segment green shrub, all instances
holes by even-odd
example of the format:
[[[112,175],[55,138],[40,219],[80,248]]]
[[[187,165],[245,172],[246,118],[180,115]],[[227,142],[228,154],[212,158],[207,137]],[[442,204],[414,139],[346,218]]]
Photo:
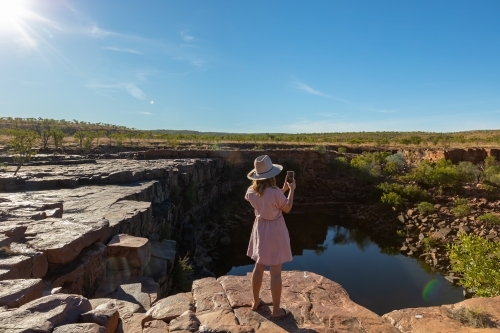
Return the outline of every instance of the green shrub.
[[[338,175],[339,174],[344,174],[350,171],[350,165],[346,157],[342,156],[341,156],[332,160],[329,164],[329,168],[330,172],[331,172]]]
[[[499,216],[492,213],[486,213],[478,217],[478,221],[487,223],[496,224],[500,224],[500,218]]]
[[[393,207],[398,207],[403,206],[406,202],[406,200],[398,194],[394,192],[387,192],[389,193],[384,193],[381,197],[381,202],[385,204],[389,205]]]
[[[192,283],[194,279],[193,274],[194,270],[189,258],[189,253],[183,257],[178,259],[176,264],[173,270],[173,292],[177,293],[180,292],[186,292],[191,291]]]
[[[449,316],[453,319],[458,321],[462,324],[474,328],[486,328],[490,327],[491,320],[489,315],[483,311],[479,309],[473,309],[462,306],[458,308],[452,309],[449,310]]]
[[[451,210],[455,217],[461,218],[470,215],[471,211],[469,206],[467,205],[457,205]]]
[[[418,166],[405,176],[399,177],[404,181],[415,181],[426,186],[433,187],[450,188],[454,190],[460,190],[465,183],[470,175],[464,171],[464,169],[452,164],[452,162],[445,159],[441,159],[436,162],[432,163],[426,160],[421,161]]]
[[[326,153],[327,150],[325,146],[323,145],[317,145],[314,147],[314,151],[315,150],[320,153],[322,154]]]
[[[420,202],[417,206],[418,211],[423,214],[427,215],[433,213],[434,211],[434,207],[431,203],[423,201],[424,202]]]
[[[387,162],[383,169],[384,172],[389,175],[395,175],[399,173],[400,171],[400,169],[396,163],[392,162]]]
[[[436,247],[439,243],[439,242],[436,238],[432,237],[427,237],[423,239],[422,238],[421,242],[423,246],[425,251],[430,251],[431,249]]]
[[[472,163],[468,161],[460,161],[457,167],[458,171],[462,174],[463,180],[467,182],[474,182],[479,181],[480,177],[481,177],[482,173],[481,169]]]
[[[347,150],[345,147],[339,147],[337,151],[339,152],[337,153],[346,154]]]
[[[418,185],[403,185],[392,183],[385,182],[378,185],[377,184],[377,188],[381,190],[385,193],[393,192],[404,198],[406,201],[413,202],[427,200],[430,198],[430,194],[425,190],[421,189]]]
[[[9,129],[7,133],[11,136],[9,143],[10,148],[14,151],[14,159],[18,165],[14,173],[15,176],[22,166],[22,165],[30,160],[32,156],[36,155],[37,152],[33,148],[37,139],[38,135],[36,132],[30,130],[14,129]]]
[[[495,243],[476,235],[470,234],[471,235],[460,234],[458,243],[447,246],[452,266],[452,270],[463,275],[463,279],[460,283],[463,287],[473,290],[477,296],[486,297],[500,296],[500,271],[499,267],[500,259],[500,243]]]

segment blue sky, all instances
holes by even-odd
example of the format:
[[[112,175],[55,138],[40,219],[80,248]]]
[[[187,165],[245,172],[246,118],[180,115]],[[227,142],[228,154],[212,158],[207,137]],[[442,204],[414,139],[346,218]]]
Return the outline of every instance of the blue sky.
[[[182,129],[233,132],[292,132],[397,131],[454,131],[500,128],[500,1],[274,1],[60,0],[0,0],[0,116],[37,117],[110,123],[143,129]]]

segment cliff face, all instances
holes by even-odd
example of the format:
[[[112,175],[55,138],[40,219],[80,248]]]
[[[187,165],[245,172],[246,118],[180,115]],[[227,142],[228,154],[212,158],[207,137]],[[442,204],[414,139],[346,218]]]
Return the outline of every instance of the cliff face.
[[[417,164],[422,160],[428,160],[433,162],[444,158],[450,160],[455,164],[461,161],[469,161],[475,164],[482,162],[487,156],[494,156],[497,160],[500,160],[500,149],[486,148],[470,148],[468,149],[451,149],[447,150],[435,149],[418,149],[402,150],[402,153],[406,156],[407,160],[410,164]]]

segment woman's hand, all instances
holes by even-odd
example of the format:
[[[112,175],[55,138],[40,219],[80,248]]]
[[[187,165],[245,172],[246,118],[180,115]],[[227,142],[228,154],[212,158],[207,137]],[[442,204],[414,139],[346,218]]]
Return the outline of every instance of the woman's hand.
[[[290,188],[288,183],[285,181],[283,186],[282,191],[284,193]]]
[[[295,190],[296,186],[296,184],[295,180],[291,183],[289,183],[285,182],[287,186],[290,190]]]

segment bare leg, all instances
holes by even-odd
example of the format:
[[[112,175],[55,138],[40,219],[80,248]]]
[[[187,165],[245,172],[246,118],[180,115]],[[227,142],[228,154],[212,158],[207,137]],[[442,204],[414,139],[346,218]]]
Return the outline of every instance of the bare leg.
[[[273,303],[273,307],[272,316],[276,317],[284,314],[284,310],[281,309],[280,304],[281,295],[282,289],[282,282],[281,275],[282,265],[276,265],[274,266],[270,266],[271,286],[271,291]]]
[[[254,269],[252,273],[252,281],[253,299],[252,310],[256,310],[258,307],[260,303],[260,290],[262,285],[263,275],[265,269],[265,265],[256,263]]]

